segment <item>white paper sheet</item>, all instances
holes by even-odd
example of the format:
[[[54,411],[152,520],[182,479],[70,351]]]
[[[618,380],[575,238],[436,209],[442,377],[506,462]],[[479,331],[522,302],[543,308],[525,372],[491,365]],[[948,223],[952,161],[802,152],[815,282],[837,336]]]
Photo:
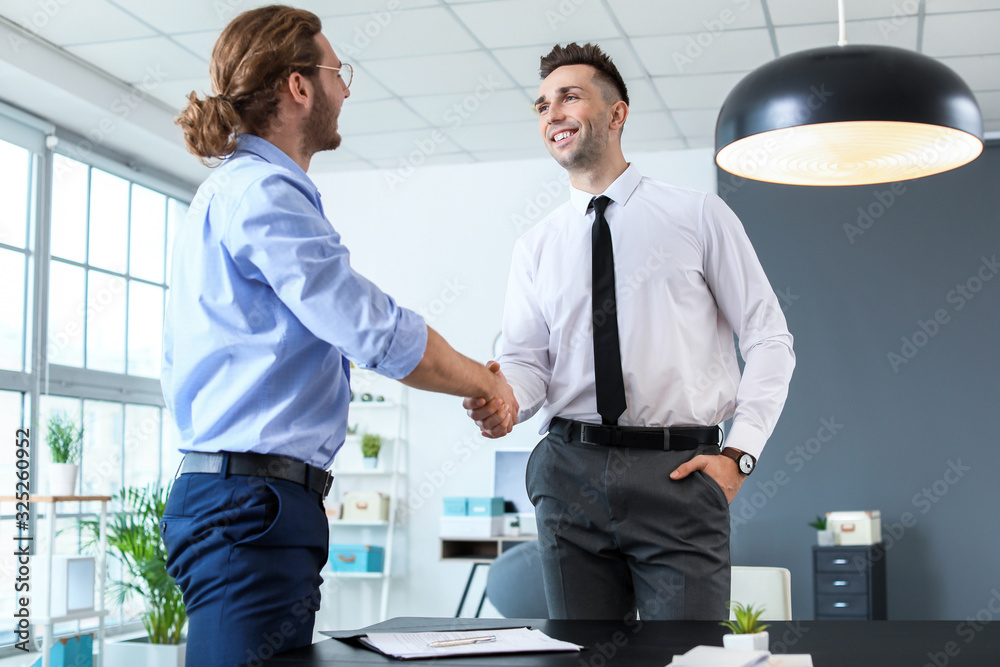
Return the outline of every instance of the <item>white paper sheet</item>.
[[[674,656],[673,661],[666,667],[813,667],[811,656],[807,654],[785,654],[773,655],[766,651],[736,650],[713,646],[697,646],[681,656]]]
[[[441,632],[401,633],[370,633],[360,639],[363,643],[387,655],[403,659],[463,655],[531,652],[580,651],[583,647],[549,637],[538,630],[526,628]],[[469,640],[482,637],[495,637],[494,641],[464,644],[455,646],[433,647],[429,646],[431,642],[457,640]]]

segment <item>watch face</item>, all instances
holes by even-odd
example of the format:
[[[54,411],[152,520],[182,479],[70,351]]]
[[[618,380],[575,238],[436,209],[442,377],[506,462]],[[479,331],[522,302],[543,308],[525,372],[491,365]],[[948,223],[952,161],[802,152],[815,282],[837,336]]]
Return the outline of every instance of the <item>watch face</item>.
[[[754,466],[752,458],[747,454],[743,454],[740,458],[738,462],[741,472],[745,474],[749,474],[753,470]]]

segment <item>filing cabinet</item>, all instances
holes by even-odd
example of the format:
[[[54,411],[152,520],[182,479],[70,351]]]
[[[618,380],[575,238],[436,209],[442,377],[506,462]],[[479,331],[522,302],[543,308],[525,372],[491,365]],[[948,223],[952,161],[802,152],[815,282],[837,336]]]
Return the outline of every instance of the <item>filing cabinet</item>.
[[[887,620],[885,548],[880,544],[857,546],[813,547],[815,620]]]

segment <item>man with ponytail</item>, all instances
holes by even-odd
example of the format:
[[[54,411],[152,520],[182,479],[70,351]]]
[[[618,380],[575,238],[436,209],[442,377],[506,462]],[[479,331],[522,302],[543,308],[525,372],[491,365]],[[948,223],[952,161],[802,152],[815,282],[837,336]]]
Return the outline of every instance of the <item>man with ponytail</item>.
[[[312,155],[339,147],[338,116],[350,93],[351,67],[341,61],[321,32],[320,19],[305,10],[270,5],[240,14],[224,29],[214,48],[210,68],[214,94],[201,99],[193,92],[178,120],[190,151],[215,170],[198,191],[176,236],[165,328],[162,383],[165,400],[178,428],[184,456],[160,527],[169,555],[168,570],[182,588],[189,617],[187,667],[257,665],[274,654],[311,644],[315,612],[319,607],[320,571],[328,557],[328,526],[322,503],[331,479],[327,470],[345,439],[351,361],[415,388],[480,399],[476,404],[495,407],[497,417],[481,426],[491,438],[510,432],[519,408],[497,365],[484,366],[458,353],[417,314],[401,306],[351,267],[348,251],[324,214],[319,192],[307,174]]]

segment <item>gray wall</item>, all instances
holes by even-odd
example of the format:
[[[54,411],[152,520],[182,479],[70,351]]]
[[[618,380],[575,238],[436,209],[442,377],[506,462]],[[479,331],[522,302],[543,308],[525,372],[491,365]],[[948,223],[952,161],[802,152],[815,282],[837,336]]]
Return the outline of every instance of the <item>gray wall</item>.
[[[948,173],[899,184],[842,188],[804,188],[738,180],[725,172],[719,172],[719,193],[741,218],[783,306],[795,343],[797,366],[784,412],[758,466],[733,503],[733,564],[786,566],[792,570],[794,617],[813,618],[811,547],[816,541],[807,521],[829,510],[881,509],[885,539],[890,619],[960,619],[990,616],[1000,600],[1000,450],[996,419],[1000,384],[1000,275],[1000,145],[992,145],[972,164]]]

